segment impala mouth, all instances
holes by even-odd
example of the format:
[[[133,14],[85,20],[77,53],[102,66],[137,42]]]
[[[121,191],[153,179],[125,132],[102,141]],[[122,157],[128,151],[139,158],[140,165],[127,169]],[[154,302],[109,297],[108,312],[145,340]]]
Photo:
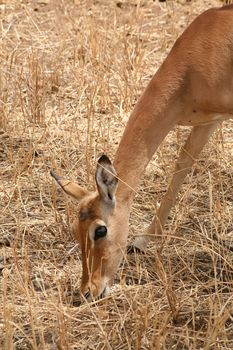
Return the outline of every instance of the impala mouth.
[[[98,296],[94,297],[93,296],[90,291],[89,289],[85,294],[83,294],[84,299],[85,299],[89,302],[93,301],[97,301],[103,298],[107,295],[108,295],[110,290],[109,289],[108,287],[105,287],[103,290]]]
[[[107,295],[107,288],[106,286],[100,295],[99,295],[98,299],[101,299]]]

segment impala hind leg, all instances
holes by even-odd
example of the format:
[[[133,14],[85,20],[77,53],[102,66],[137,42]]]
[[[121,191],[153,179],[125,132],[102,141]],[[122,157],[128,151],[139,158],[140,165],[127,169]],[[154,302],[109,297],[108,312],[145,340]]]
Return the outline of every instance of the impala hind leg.
[[[164,197],[163,198],[158,211],[154,217],[152,222],[149,226],[147,230],[145,235],[139,236],[135,239],[133,246],[137,249],[135,250],[145,251],[147,244],[150,240],[154,240],[157,235],[161,235],[170,211],[172,207],[175,202],[177,194],[186,176],[189,172],[197,157],[204,147],[212,133],[216,130],[218,123],[211,123],[213,124],[194,126],[184,146],[181,150],[178,160],[176,164],[175,171],[168,189]]]

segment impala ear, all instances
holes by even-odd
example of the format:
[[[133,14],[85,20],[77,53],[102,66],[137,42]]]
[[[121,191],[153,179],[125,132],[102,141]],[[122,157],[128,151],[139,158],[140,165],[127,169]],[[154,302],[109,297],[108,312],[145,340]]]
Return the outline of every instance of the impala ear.
[[[49,171],[51,175],[67,194],[78,200],[89,194],[89,191],[81,187],[77,184],[69,180],[64,179],[58,175],[53,171]]]
[[[96,178],[96,182],[99,194],[104,201],[109,204],[115,204],[115,194],[117,187],[118,181],[117,177],[116,172],[111,162],[107,156],[106,155],[102,155],[100,159],[98,161],[95,178]]]

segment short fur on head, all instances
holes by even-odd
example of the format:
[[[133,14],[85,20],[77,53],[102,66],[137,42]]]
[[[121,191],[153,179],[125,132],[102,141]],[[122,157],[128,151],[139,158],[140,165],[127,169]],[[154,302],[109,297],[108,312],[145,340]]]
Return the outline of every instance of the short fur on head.
[[[72,226],[72,229],[75,237],[81,246],[82,256],[83,271],[81,289],[82,294],[89,300],[105,294],[113,277],[111,269],[115,264],[111,264],[111,260],[114,255],[119,255],[118,261],[123,253],[120,246],[109,255],[108,243],[114,240],[109,223],[110,219],[114,214],[116,203],[115,195],[118,182],[116,172],[110,160],[106,155],[102,155],[98,161],[95,175],[97,190],[96,192],[90,192],[71,181],[64,179],[51,170],[51,175],[67,194],[78,200],[77,217]]]

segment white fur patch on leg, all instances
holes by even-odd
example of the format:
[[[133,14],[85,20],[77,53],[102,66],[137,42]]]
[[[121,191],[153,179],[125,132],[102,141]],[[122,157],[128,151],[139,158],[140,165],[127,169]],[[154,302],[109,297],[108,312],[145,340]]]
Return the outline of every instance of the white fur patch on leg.
[[[133,246],[138,249],[142,251],[143,252],[145,252],[147,247],[147,245],[149,241],[149,237],[145,236],[139,236],[137,237],[136,237],[133,243]]]

